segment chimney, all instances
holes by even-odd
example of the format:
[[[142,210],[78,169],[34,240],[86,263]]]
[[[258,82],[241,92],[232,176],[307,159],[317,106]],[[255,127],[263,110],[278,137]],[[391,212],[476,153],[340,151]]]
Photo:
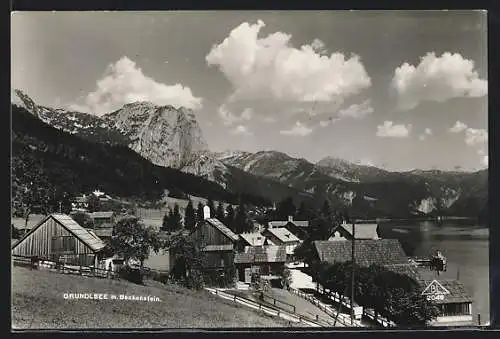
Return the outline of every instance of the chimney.
[[[210,212],[211,214],[210,207],[206,205],[205,205],[203,209],[204,216],[204,220],[209,219],[210,217]]]
[[[291,216],[288,216],[288,220],[289,222],[293,222],[293,216],[289,215]]]

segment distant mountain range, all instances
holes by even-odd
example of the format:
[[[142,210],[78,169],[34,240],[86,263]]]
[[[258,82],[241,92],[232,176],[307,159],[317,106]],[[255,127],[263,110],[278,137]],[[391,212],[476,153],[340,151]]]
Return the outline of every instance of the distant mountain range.
[[[84,139],[93,143],[129,149],[158,168],[168,168],[196,176],[213,183],[230,194],[246,194],[253,197],[263,197],[262,201],[275,202],[287,196],[293,196],[297,204],[303,200],[318,207],[326,200],[336,207],[350,206],[352,213],[367,217],[403,217],[432,214],[466,216],[474,217],[485,214],[487,201],[487,169],[472,173],[436,171],[391,172],[371,166],[358,165],[339,159],[328,157],[314,164],[304,159],[297,159],[277,151],[263,151],[255,153],[235,151],[211,153],[193,111],[183,108],[177,109],[171,106],[158,106],[145,102],[127,104],[117,111],[100,116],[39,106],[23,92],[14,89],[12,93],[12,104],[56,129],[64,131],[68,140]],[[13,130],[18,127],[13,119]],[[36,128],[26,133],[35,133]],[[119,166],[116,171],[122,170]]]

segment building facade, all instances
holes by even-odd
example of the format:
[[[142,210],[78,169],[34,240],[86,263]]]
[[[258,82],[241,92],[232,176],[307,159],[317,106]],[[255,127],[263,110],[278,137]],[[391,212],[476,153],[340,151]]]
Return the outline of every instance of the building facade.
[[[100,238],[74,221],[72,218],[64,214],[51,214],[45,218],[32,229],[16,243],[12,246],[12,254],[15,255],[35,257],[42,259],[60,262],[69,265],[93,266],[96,267],[98,262],[101,258],[106,245]]]

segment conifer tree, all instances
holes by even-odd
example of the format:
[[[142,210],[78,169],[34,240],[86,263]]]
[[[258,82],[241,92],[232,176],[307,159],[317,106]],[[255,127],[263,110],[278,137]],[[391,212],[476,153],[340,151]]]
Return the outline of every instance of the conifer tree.
[[[196,215],[196,222],[197,224],[203,221],[204,219],[204,214],[203,210],[204,206],[202,202],[200,201],[197,206]]]
[[[215,212],[215,217],[221,221],[223,222],[225,217],[225,215],[223,205],[220,201]]]
[[[191,200],[189,200],[188,204],[186,207],[185,211],[184,224],[186,229],[190,230],[194,229],[196,222],[196,215],[195,211],[193,207],[193,204]]]
[[[171,229],[174,230],[178,230],[182,228],[182,218],[180,213],[178,204],[174,204],[174,209],[172,213],[172,217],[170,221],[171,223]]]
[[[226,215],[224,219],[224,222],[226,226],[230,228],[234,233],[235,231],[234,226],[235,212],[232,205],[231,204],[227,204],[229,205],[226,208]]]

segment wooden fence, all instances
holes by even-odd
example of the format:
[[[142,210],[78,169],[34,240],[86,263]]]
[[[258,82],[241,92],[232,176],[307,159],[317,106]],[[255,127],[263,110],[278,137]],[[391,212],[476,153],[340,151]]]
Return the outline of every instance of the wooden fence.
[[[253,301],[249,299],[238,296],[221,291],[215,288],[204,288],[209,292],[218,296],[224,299],[239,303],[248,307],[262,312],[269,315],[276,316],[282,318],[291,322],[302,324],[306,326],[319,327],[325,327],[316,321],[304,316],[295,314],[278,308],[275,309],[260,303]]]
[[[62,262],[50,259],[33,256],[12,255],[13,263],[14,265],[19,266],[28,267],[32,269],[43,269],[55,271],[64,274],[71,274],[96,277],[101,278],[121,279],[118,273],[113,271],[91,266],[78,266],[68,265]],[[145,267],[140,270],[144,277],[150,278],[154,275],[163,275],[168,274],[168,272],[156,270]]]
[[[333,309],[332,305],[323,302],[313,296],[313,295],[302,292],[302,291],[290,288],[289,291],[301,297],[310,302],[331,317],[336,318],[339,323],[345,326],[361,327],[365,326],[360,322],[358,315],[358,319],[356,319],[351,323],[350,316],[342,313],[338,314],[338,310]],[[342,305],[350,310],[350,304],[342,300]],[[356,313],[360,313],[360,309],[355,309]],[[337,298],[337,301],[340,302],[340,299]]]

